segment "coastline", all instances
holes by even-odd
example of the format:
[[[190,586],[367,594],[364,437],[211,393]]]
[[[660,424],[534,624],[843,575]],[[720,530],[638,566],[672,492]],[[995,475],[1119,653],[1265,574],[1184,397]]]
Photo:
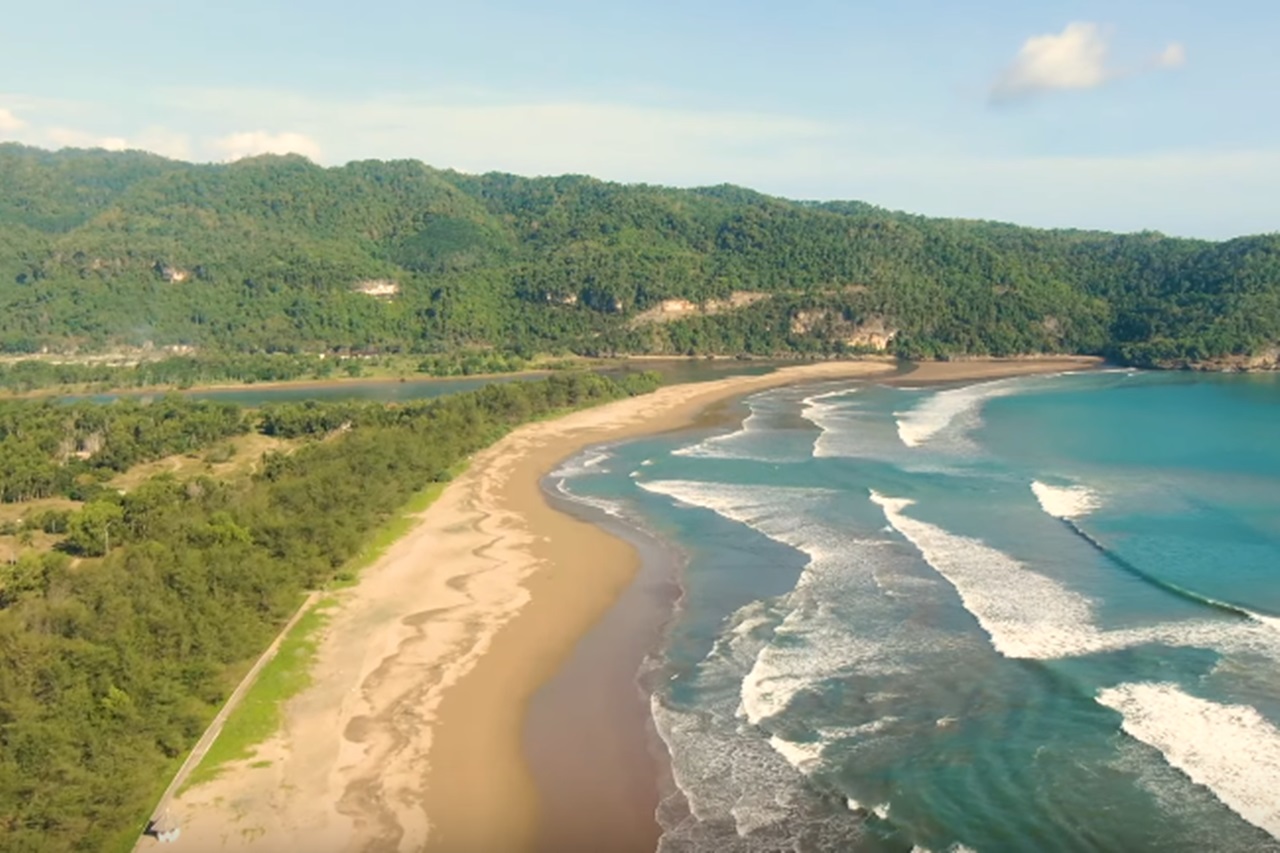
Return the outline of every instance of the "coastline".
[[[538,793],[521,749],[527,704],[625,590],[640,566],[635,549],[609,532],[551,507],[539,483],[557,464],[587,447],[690,426],[709,405],[770,387],[808,381],[873,378],[893,372],[893,365],[873,362],[821,362],[772,372],[662,388],[654,393],[522,427],[475,457],[468,471],[450,485],[417,526],[345,592],[321,640],[311,686],[286,706],[284,728],[249,761],[229,766],[216,780],[188,791],[173,807],[185,837],[200,849],[250,847],[261,850],[432,849],[447,851],[532,849],[539,833]],[[1095,368],[1099,359],[1060,359],[926,363],[897,382],[944,382]],[[657,827],[638,827],[627,846],[610,837],[610,849],[651,849]]]
[[[660,648],[682,597],[681,572],[688,555],[632,518],[620,518],[558,492],[551,475],[543,480],[544,494],[552,508],[597,526],[634,548],[639,558],[637,571],[602,617],[586,630],[565,660],[532,696],[524,715],[522,738],[523,753],[538,792],[539,822],[533,848],[541,853],[598,850],[603,839],[612,839],[611,849],[652,853],[662,832],[655,816],[666,797],[679,796],[666,747],[652,719],[649,697],[660,674],[650,669],[653,653]]]
[[[517,371],[440,376],[416,373],[391,375],[314,377],[251,382],[243,381],[208,382],[185,387],[171,384],[101,388],[91,384],[50,387],[18,392],[0,390],[0,400],[80,398],[100,396],[153,396],[171,394],[187,394],[325,390],[364,385],[375,386],[423,383],[484,382],[543,378],[557,372],[557,368],[535,365]],[[870,363],[899,364],[897,360],[884,356],[842,362],[832,359],[810,360],[798,358],[741,358],[733,356],[630,355],[618,358],[574,358],[574,369],[602,370],[651,369],[660,365],[771,365],[780,368],[839,363]],[[1021,356],[1005,359],[973,357],[943,362],[925,362],[928,366],[1036,363],[1045,360],[1055,360],[1060,357]],[[1093,357],[1062,356],[1063,359],[1089,359]]]

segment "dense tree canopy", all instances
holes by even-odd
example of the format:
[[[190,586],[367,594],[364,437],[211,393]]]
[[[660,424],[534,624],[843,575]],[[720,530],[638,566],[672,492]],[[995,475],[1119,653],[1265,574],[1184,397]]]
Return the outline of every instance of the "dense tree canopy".
[[[250,426],[237,406],[184,399],[175,395],[149,405],[125,400],[106,406],[85,402],[68,405],[46,402],[0,401],[0,502],[26,501],[58,495],[81,499],[97,492],[98,484],[138,463],[206,447],[217,440],[246,432]]]
[[[140,153],[59,152],[0,144],[0,351],[182,344],[227,353],[345,350],[414,352],[433,358],[467,347],[525,356],[545,351],[707,353],[842,352],[865,345],[858,333],[870,323],[896,331],[890,348],[907,357],[1048,352],[1100,353],[1143,364],[1191,361],[1257,352],[1280,342],[1280,235],[1258,236],[1217,243],[1139,234],[1036,230],[989,222],[926,219],[855,203],[799,203],[731,187],[685,190],[613,184],[578,176],[531,179],[499,174],[461,175],[410,161],[354,163],[326,170],[296,156],[254,158],[227,165],[191,165]],[[649,325],[636,318],[669,298],[704,304],[736,293],[765,293],[770,297],[735,310]]]

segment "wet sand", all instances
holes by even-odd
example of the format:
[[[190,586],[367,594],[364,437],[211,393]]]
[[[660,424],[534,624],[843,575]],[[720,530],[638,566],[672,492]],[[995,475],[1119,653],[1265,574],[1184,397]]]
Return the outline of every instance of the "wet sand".
[[[312,685],[285,707],[283,729],[251,759],[229,766],[217,779],[184,793],[171,811],[183,827],[182,847],[189,850],[438,850],[453,853],[534,849],[550,840],[612,850],[652,849],[657,833],[647,801],[661,767],[639,755],[635,724],[647,721],[647,707],[634,687],[634,659],[670,592],[645,575],[632,587],[641,563],[635,547],[601,527],[552,508],[539,487],[545,473],[587,446],[688,426],[710,405],[765,388],[805,381],[876,376],[894,370],[886,363],[829,362],[666,389],[518,429],[473,459],[470,467],[353,588],[344,592],[320,641]],[[625,617],[599,656],[586,655],[589,684],[600,681],[595,708],[572,739],[546,745],[553,755],[572,750],[588,759],[592,776],[574,782],[593,792],[593,805],[568,814],[538,793],[525,751],[526,713],[535,694],[569,661],[584,655],[582,639],[621,600]],[[1056,360],[927,364],[905,377],[915,383],[1090,368],[1095,361]],[[582,704],[571,690],[551,711],[566,716]]]
[[[669,544],[616,519],[549,493],[552,507],[593,523],[631,545],[639,556],[638,571],[606,614],[581,637],[570,655],[534,695],[524,717],[523,747],[538,793],[539,824],[534,847],[541,853],[599,850],[603,838],[617,837],[615,850],[651,853],[656,847],[660,830],[654,818],[661,796],[674,788],[665,747],[651,721],[648,697],[651,690],[641,675],[647,656],[658,647],[680,593],[678,575],[684,556]]]

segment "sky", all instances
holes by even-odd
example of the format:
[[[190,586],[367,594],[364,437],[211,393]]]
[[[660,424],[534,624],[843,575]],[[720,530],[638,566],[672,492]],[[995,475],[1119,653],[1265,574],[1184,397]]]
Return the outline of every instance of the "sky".
[[[612,180],[687,186],[733,183],[792,198],[854,199],[926,215],[1005,220],[1034,226],[1145,230],[1216,239],[1280,229],[1280,48],[1280,4],[1270,0],[1079,0],[842,0],[612,0],[464,0],[309,0],[199,0],[42,0],[8,4],[0,23],[0,138],[46,147],[140,148],[183,160],[226,161],[261,153],[298,152],[325,166],[363,159],[419,159],[436,167],[535,175],[576,173]]]

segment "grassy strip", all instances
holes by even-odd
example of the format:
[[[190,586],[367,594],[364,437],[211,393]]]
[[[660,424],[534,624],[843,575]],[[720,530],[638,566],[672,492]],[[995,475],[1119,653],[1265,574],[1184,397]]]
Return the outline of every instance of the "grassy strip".
[[[311,684],[310,668],[315,659],[319,630],[327,621],[327,609],[337,605],[336,599],[325,598],[299,620],[282,643],[275,657],[266,664],[238,707],[231,713],[221,732],[201,762],[183,786],[183,791],[214,778],[226,763],[253,757],[256,747],[270,738],[280,729],[284,703]],[[376,562],[391,546],[413,528],[421,514],[436,500],[448,485],[446,481],[431,484],[411,498],[397,515],[375,531],[364,548],[337,573],[329,589],[339,589],[352,586],[357,582],[359,572]],[[451,479],[465,470],[465,463],[450,471]]]
[[[252,757],[256,747],[276,733],[281,725],[283,703],[311,684],[310,666],[314,660],[318,641],[317,633],[329,618],[325,610],[337,603],[332,599],[323,599],[301,618],[282,642],[275,656],[263,668],[258,677],[235,710],[231,713],[218,736],[198,766],[191,774],[179,793],[214,778],[226,763]]]
[[[363,549],[335,574],[328,588],[339,589],[352,586],[357,582],[359,573],[381,558],[392,545],[411,531],[417,522],[419,515],[438,499],[450,482],[466,469],[466,461],[450,469],[449,480],[430,484],[411,498],[397,515],[377,529]]]

